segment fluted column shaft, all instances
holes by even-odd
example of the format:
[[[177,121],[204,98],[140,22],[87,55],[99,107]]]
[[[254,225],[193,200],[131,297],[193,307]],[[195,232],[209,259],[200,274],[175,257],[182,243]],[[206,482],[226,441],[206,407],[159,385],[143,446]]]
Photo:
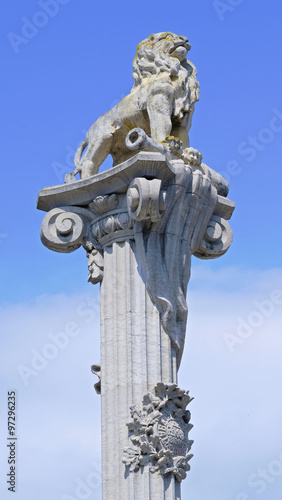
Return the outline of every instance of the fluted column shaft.
[[[128,474],[122,461],[123,450],[128,444],[128,430],[125,424],[130,418],[130,406],[140,404],[145,393],[153,389],[156,384],[162,381],[166,383],[175,383],[177,377],[176,356],[169,337],[162,329],[159,313],[148,295],[140,270],[133,240],[119,241],[104,248],[104,277],[101,286],[101,386],[102,408],[102,462],[103,484],[103,500],[180,500],[180,486],[173,477],[166,479],[157,474],[152,474],[147,467],[135,474]]]
[[[81,245],[87,250],[89,279],[93,284],[101,282],[101,366],[93,364],[92,371],[101,376],[102,418],[102,456],[103,500],[180,500],[180,485],[190,468],[192,442],[187,435],[191,429],[190,412],[186,408],[191,400],[189,393],[177,386],[177,373],[184,347],[187,315],[186,292],[190,274],[191,255],[206,259],[221,257],[232,243],[232,231],[226,220],[230,219],[235,204],[227,199],[228,185],[223,178],[193,157],[190,165],[181,160],[175,160],[170,164],[160,153],[140,152],[134,157],[105,173],[64,186],[57,186],[43,190],[39,195],[38,207],[48,212],[43,221],[41,231],[42,243],[52,250],[66,253],[74,251]],[[95,388],[99,392],[99,382]]]

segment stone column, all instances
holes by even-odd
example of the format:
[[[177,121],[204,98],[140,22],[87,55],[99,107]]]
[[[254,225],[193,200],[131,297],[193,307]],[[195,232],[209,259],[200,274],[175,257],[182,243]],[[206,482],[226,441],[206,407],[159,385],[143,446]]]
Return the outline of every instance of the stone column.
[[[191,399],[188,393],[177,386],[177,373],[184,346],[187,316],[186,289],[190,276],[191,254],[201,258],[214,258],[224,254],[232,242],[232,232],[227,221],[231,216],[235,205],[226,198],[227,184],[225,180],[206,166],[199,168],[186,164],[181,160],[170,161],[160,153],[142,152],[108,171],[74,183],[45,189],[39,193],[38,208],[48,212],[43,221],[41,232],[42,242],[50,249],[61,252],[71,252],[81,245],[86,249],[89,260],[89,282],[101,284],[101,363],[93,366],[92,370],[102,378],[96,387],[102,398],[102,456],[103,500],[180,500],[180,484],[189,469],[191,442],[187,435],[191,428],[190,413],[186,408]]]
[[[144,281],[138,270],[139,265],[135,241],[129,237],[122,237],[116,241],[108,241],[104,249],[104,275],[101,287],[101,367],[102,427],[103,494],[105,499],[116,498],[127,500],[142,500],[146,498],[165,499],[176,499],[175,494],[165,495],[162,478],[149,472],[148,468],[125,479],[125,467],[123,463],[123,451],[128,443],[128,429],[125,424],[130,420],[130,406],[139,405],[146,393],[153,390],[157,383],[162,381],[168,384],[176,382],[176,355],[169,338],[161,325],[159,313],[149,297]],[[152,497],[148,496],[148,491],[155,492]]]

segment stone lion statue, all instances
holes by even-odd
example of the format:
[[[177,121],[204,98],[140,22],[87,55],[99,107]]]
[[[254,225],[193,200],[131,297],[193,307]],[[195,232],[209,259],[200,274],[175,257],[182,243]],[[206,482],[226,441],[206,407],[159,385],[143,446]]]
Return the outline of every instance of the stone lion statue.
[[[196,68],[190,61],[186,60],[186,56],[191,47],[186,36],[178,36],[170,32],[152,34],[138,45],[136,57],[133,62],[133,76],[135,83],[130,93],[109,111],[96,120],[89,130],[85,139],[78,149],[74,160],[76,168],[72,175],[79,173],[82,179],[97,174],[100,166],[110,153],[113,159],[113,165],[117,165],[137,153],[126,147],[125,140],[128,133],[135,128],[143,129],[147,136],[168,148],[175,137],[178,141],[182,152],[189,147],[188,133],[190,128],[195,102],[199,100],[199,86],[196,76]]]

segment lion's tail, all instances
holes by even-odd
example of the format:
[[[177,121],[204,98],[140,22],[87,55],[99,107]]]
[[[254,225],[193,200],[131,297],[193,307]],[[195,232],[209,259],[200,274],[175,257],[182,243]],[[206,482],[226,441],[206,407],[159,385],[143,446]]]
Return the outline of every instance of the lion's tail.
[[[74,159],[74,163],[77,170],[78,171],[82,170],[81,169],[81,165],[80,163],[81,157],[85,149],[88,145],[88,141],[86,138],[80,145],[77,150]]]

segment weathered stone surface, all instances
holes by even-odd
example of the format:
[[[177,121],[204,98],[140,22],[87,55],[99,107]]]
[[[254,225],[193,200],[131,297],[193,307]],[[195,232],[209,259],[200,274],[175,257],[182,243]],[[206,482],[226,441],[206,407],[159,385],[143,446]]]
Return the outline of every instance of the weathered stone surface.
[[[160,312],[162,324],[175,346],[180,361],[184,345],[187,311],[185,296],[190,274],[190,262],[192,254],[200,258],[215,258],[225,254],[232,241],[232,231],[225,219],[229,219],[234,208],[234,203],[218,194],[215,186],[225,185],[218,174],[214,183],[211,171],[206,176],[204,168],[187,165],[183,160],[173,160],[169,161],[158,153],[138,153],[135,157],[108,171],[88,179],[42,191],[39,195],[38,207],[52,207],[57,203],[63,207],[51,209],[43,220],[41,235],[43,243],[51,249],[60,252],[72,252],[81,245],[86,249],[89,259],[89,281],[96,283],[102,280],[103,272],[103,248],[114,241],[122,241],[127,238],[135,240],[140,261],[148,293]],[[107,195],[100,195],[107,179]],[[70,207],[62,206],[68,200],[74,203]],[[143,177],[136,176],[142,172]]]
[[[66,181],[73,182],[75,174],[80,173],[82,179],[97,174],[100,166],[107,156],[112,154],[114,165],[119,164],[134,155],[125,142],[128,130],[138,127],[143,129],[145,133],[158,143],[162,142],[168,157],[171,149],[171,138],[174,144],[177,137],[178,142],[182,141],[184,150],[189,146],[188,136],[195,104],[199,97],[199,88],[194,65],[185,59],[190,46],[188,39],[184,36],[178,36],[169,32],[152,35],[139,44],[133,64],[135,83],[130,93],[112,109],[99,118],[88,131],[86,139],[80,146],[75,156],[76,169],[72,174],[67,176]],[[87,151],[82,155],[87,146]]]
[[[189,432],[193,426],[190,423],[190,412],[185,408],[192,400],[187,392],[182,390],[175,384],[169,384],[159,383],[154,389],[154,393],[149,393],[144,396],[142,405],[141,407],[131,406],[131,420],[127,423],[129,430],[131,445],[125,448],[123,461],[128,467],[131,472],[136,472],[146,465],[149,465],[151,473],[158,472],[165,477],[173,474],[179,483],[186,478],[186,474],[190,469],[189,462],[192,456],[189,452],[193,443],[188,437]]]
[[[129,421],[131,406],[139,407],[145,394],[159,383],[176,384],[178,370],[184,346],[187,315],[186,290],[190,275],[191,254],[204,258],[214,258],[223,254],[231,243],[231,228],[223,217],[230,218],[234,204],[218,193],[215,186],[224,185],[224,179],[216,184],[201,166],[189,166],[182,160],[168,160],[159,153],[140,152],[134,157],[106,172],[68,185],[55,187],[39,194],[39,206],[53,206],[72,199],[74,205],[51,209],[42,224],[42,242],[54,251],[70,252],[83,245],[89,259],[89,281],[93,283],[101,282],[101,365],[94,365],[92,371],[102,378],[95,386],[96,392],[101,392],[102,404],[103,495],[105,499],[112,498],[127,500],[173,500],[180,497],[179,481],[183,479],[188,469],[189,452],[175,457],[158,442],[159,459],[152,462],[149,454],[140,456],[139,465],[125,474],[122,450],[128,446],[128,435],[125,423]],[[171,428],[178,438],[181,433],[180,421],[172,422],[172,416],[168,417]]]
[[[139,44],[133,66],[135,82],[131,94],[93,124],[75,157],[76,170],[67,176],[65,184],[44,189],[38,195],[38,209],[48,212],[42,223],[41,238],[45,246],[58,252],[71,252],[83,245],[88,258],[88,281],[101,284],[101,363],[92,364],[92,372],[100,378],[95,387],[102,399],[102,467],[104,500],[180,500],[180,483],[189,469],[191,442],[188,438],[190,415],[185,408],[190,399],[188,393],[177,388],[177,374],[185,342],[187,315],[186,292],[189,281],[192,255],[202,259],[218,258],[227,251],[232,241],[232,231],[228,222],[234,209],[234,203],[227,198],[229,186],[224,178],[202,162],[202,153],[189,146],[188,135],[195,103],[198,99],[198,85],[195,68],[185,57],[190,47],[187,38],[168,33],[161,33],[151,36]],[[108,154],[113,156],[114,168],[98,174],[99,166]],[[81,179],[75,180],[75,174],[80,174]]]

